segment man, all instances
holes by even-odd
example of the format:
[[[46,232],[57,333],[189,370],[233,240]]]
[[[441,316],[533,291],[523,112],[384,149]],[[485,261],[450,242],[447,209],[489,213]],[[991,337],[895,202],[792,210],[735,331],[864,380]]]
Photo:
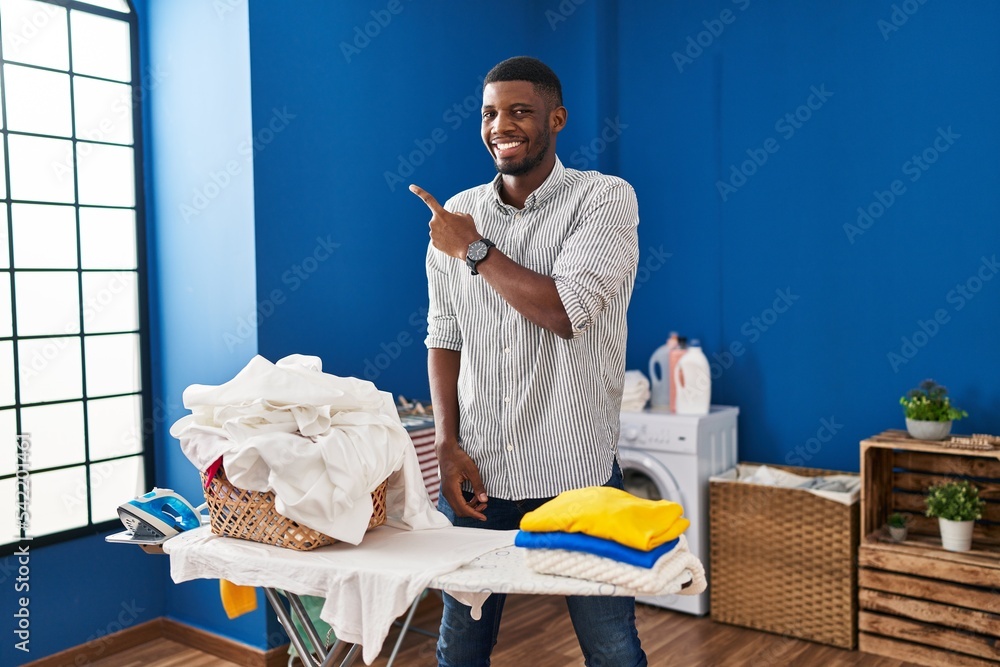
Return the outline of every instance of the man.
[[[409,188],[431,208],[430,241],[426,260],[429,286],[428,371],[436,425],[436,446],[442,479],[440,508],[455,525],[504,530],[517,529],[523,515],[565,490],[605,484],[621,487],[621,473],[616,461],[626,337],[626,312],[637,270],[637,203],[632,186],[619,178],[564,168],[556,153],[556,138],[567,122],[559,79],[544,63],[521,56],[497,64],[483,81],[482,136],[500,174],[490,183],[460,193],[441,206],[433,196],[414,185]],[[635,627],[635,599],[618,597],[568,597],[568,607],[587,665],[646,666]],[[481,621],[471,621],[468,608],[446,594],[437,655],[441,667],[485,667],[496,640],[505,596],[494,594],[485,602]]]

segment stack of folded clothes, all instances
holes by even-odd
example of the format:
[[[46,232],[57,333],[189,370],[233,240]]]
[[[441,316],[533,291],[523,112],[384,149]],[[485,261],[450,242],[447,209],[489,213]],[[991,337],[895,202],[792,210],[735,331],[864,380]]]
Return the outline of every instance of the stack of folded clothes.
[[[514,545],[525,548],[526,564],[536,572],[566,576],[622,586],[644,595],[699,594],[705,590],[706,582],[703,565],[689,550],[683,533],[691,523],[683,515],[683,506],[670,501],[641,499],[619,489],[603,486],[583,488],[565,492],[523,517]]]

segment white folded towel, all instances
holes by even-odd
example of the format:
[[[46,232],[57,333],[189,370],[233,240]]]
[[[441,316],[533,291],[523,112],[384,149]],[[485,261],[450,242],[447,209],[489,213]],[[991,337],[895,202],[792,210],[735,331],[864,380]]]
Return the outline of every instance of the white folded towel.
[[[653,568],[643,568],[587,553],[556,549],[525,549],[525,561],[530,568],[539,573],[565,576],[612,584],[634,590],[642,595],[668,595],[672,594],[695,595],[704,592],[707,586],[703,563],[689,551],[686,539],[682,534],[676,547],[658,560]]]
[[[625,372],[623,393],[621,410],[627,412],[638,412],[643,410],[650,397],[650,385],[649,381],[641,371],[635,370],[629,370]]]

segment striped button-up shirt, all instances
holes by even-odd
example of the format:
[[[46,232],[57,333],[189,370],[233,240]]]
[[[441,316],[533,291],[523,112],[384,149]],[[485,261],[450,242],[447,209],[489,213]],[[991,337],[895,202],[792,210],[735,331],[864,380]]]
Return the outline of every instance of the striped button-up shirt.
[[[552,276],[573,328],[573,338],[566,340],[528,321],[501,297],[481,276],[472,276],[466,264],[429,246],[426,259],[429,289],[427,347],[462,351],[458,388],[460,443],[478,466],[488,495],[513,500],[550,497],[569,489],[607,483],[617,449],[627,330],[626,314],[638,265],[638,211],[634,189],[621,178],[564,168],[558,157],[551,173],[520,210],[503,202],[499,195],[500,175],[493,182],[462,192],[445,203],[447,211],[471,214],[480,233],[512,260],[539,273]]]

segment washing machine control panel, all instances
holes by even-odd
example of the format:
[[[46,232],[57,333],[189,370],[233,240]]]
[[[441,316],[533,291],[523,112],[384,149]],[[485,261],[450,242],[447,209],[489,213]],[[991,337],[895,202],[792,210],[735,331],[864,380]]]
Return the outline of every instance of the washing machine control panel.
[[[623,446],[681,453],[697,453],[697,420],[685,415],[675,415],[667,413],[644,413],[622,413],[620,425],[620,441]]]

